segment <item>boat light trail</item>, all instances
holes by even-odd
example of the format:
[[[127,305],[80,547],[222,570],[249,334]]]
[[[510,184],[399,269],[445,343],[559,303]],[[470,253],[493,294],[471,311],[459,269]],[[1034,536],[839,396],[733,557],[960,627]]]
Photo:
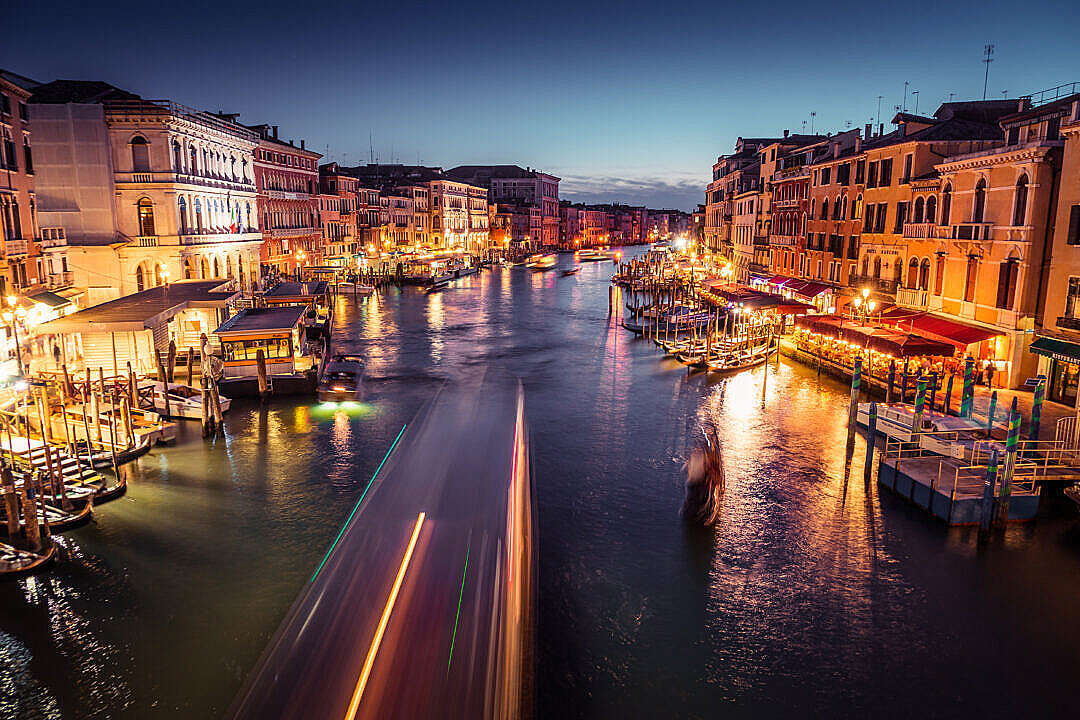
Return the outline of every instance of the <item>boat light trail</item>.
[[[341,529],[311,578],[310,582],[314,581],[339,541],[356,511],[359,507],[379,472],[395,448],[407,427],[407,422],[399,432],[386,454],[369,481],[358,501],[343,524]]]
[[[462,579],[461,589],[459,593],[459,601],[452,634],[447,669],[448,674],[451,665],[454,646],[462,602],[465,582],[467,572],[470,544],[467,544],[466,556],[465,561]]]
[[[345,720],[354,720],[377,653],[400,589],[426,516],[422,511],[418,516],[411,538],[388,599],[364,664],[363,669],[346,714]]]

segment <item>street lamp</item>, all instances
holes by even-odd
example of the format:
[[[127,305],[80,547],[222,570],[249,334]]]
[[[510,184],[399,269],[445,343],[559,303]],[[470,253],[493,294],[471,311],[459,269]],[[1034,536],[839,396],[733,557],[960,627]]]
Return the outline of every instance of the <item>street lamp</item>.
[[[300,280],[300,273],[302,264],[306,256],[303,250],[301,250],[296,253],[297,266],[296,271],[296,278],[299,283]]]
[[[18,318],[15,309],[18,298],[14,295],[8,295],[7,302],[12,311],[3,313],[5,322],[10,322],[12,329],[13,336],[16,346],[16,357],[19,374],[23,375],[23,366],[21,358],[21,347],[17,332],[17,322]]]

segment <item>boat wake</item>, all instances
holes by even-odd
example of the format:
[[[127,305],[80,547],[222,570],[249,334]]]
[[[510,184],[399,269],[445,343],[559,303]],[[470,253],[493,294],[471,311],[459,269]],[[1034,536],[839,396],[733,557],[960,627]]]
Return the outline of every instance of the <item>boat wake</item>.
[[[704,439],[692,453],[686,464],[687,475],[685,496],[682,512],[683,517],[688,521],[710,526],[718,520],[726,482],[725,477],[722,452],[715,428],[703,429]]]

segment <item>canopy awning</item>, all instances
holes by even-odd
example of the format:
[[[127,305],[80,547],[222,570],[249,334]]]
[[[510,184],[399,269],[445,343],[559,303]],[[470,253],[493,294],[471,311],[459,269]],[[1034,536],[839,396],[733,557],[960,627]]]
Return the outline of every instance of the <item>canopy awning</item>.
[[[895,309],[887,320],[896,323],[900,329],[916,333],[932,339],[948,342],[961,349],[978,342],[1004,334],[1000,331],[972,325],[924,313],[905,317],[900,313],[900,309]]]
[[[802,281],[802,287],[794,287],[790,285],[786,286],[789,289],[793,290],[795,295],[801,297],[812,300],[824,292],[830,289],[831,286],[823,283],[812,281]]]
[[[1043,336],[1037,338],[1030,346],[1030,351],[1035,354],[1070,363],[1080,363],[1080,344]]]
[[[916,334],[899,331],[875,325],[863,325],[849,321],[845,324],[840,317],[833,315],[805,316],[796,318],[796,325],[802,328],[879,352],[903,357],[922,356],[938,356],[949,357],[953,355],[956,349],[953,344],[924,337]]]

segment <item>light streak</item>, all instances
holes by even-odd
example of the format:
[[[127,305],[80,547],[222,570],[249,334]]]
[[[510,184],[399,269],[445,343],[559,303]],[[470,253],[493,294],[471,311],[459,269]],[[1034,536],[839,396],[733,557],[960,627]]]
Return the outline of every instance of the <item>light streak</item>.
[[[451,665],[454,646],[462,602],[468,563],[470,545],[467,544],[466,556],[462,579],[461,589],[459,593],[459,601],[452,634],[447,670],[448,674]]]
[[[312,583],[314,581],[339,541],[356,511],[359,507],[379,472],[398,443],[407,426],[407,422],[399,432],[397,436],[373,475],[358,501],[349,515],[331,546],[318,566],[311,579]]]
[[[426,516],[422,511],[418,516],[411,538],[388,599],[364,664],[363,669],[346,714],[345,720],[354,720],[377,653],[400,589]]]

